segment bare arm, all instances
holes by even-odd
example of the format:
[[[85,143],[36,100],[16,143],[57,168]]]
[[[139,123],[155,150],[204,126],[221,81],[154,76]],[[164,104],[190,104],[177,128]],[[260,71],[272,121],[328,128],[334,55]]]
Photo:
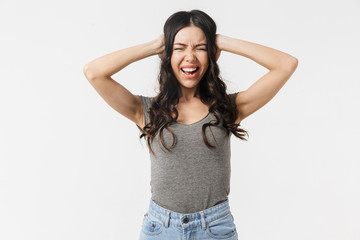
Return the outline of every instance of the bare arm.
[[[94,79],[100,77],[110,77],[128,65],[134,62],[153,55],[159,54],[164,50],[162,35],[156,39],[152,41],[134,46],[124,49],[119,50],[98,58],[92,61],[85,66],[84,71],[87,78]]]
[[[98,58],[92,61],[85,66],[83,70],[85,76],[99,94],[110,106],[121,114],[137,124],[139,126],[143,128],[144,124],[142,104],[141,99],[134,95],[123,86],[110,77],[125,67],[134,62],[150,56],[162,53],[164,49],[163,38],[163,34],[155,40],[120,50],[114,52]]]
[[[238,123],[245,118],[259,109],[271,100],[278,92],[287,81],[296,69],[299,61],[294,57],[288,54],[275,49],[258,44],[218,34],[217,37],[217,44],[219,51],[218,56],[220,55],[220,51],[226,51],[246,57],[260,64],[270,71],[259,79],[246,90],[238,93],[236,99],[236,104],[239,111],[239,115],[236,123]]]

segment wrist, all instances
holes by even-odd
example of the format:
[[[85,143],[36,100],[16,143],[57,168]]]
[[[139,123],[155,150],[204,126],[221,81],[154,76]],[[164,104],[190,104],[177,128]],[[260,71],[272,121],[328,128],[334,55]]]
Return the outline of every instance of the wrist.
[[[224,50],[224,35],[218,34],[217,33],[216,40],[216,44],[218,48],[218,51],[220,51]]]
[[[164,40],[163,35],[160,35],[160,36],[152,41],[151,40],[153,51],[154,51],[154,55],[159,54],[161,54],[164,50],[165,46],[164,48]]]
[[[139,45],[139,50],[141,49],[142,53],[143,51],[144,57],[149,57],[157,54],[157,46],[155,41],[153,40],[148,42],[147,42]]]
[[[228,48],[229,42],[231,39],[232,38],[224,35],[219,35],[218,43],[218,47],[219,47],[221,51],[228,51]]]

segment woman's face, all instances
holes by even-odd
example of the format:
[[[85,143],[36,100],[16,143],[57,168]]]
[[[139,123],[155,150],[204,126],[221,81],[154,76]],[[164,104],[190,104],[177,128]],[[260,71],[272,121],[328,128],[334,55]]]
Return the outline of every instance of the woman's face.
[[[186,88],[195,88],[201,80],[203,76],[206,72],[208,67],[208,63],[207,42],[206,37],[202,30],[198,27],[194,26],[189,26],[183,28],[175,35],[173,47],[173,52],[171,58],[171,63],[172,69],[177,79],[182,86]]]

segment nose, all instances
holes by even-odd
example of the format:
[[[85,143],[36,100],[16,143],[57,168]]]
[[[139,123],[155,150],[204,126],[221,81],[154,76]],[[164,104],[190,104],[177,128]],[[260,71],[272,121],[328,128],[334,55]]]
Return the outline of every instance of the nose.
[[[189,50],[191,51],[187,51],[185,56],[185,60],[188,62],[193,62],[195,59],[196,58],[193,51]]]

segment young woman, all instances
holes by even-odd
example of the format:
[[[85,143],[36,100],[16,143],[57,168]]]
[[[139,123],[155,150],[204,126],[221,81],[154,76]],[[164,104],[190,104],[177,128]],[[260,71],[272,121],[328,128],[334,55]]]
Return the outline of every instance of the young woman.
[[[121,114],[135,123],[147,141],[151,162],[151,197],[148,211],[145,213],[139,239],[237,239],[237,233],[230,207],[228,197],[230,190],[230,133],[245,141],[247,132],[239,127],[241,121],[259,109],[272,99],[290,77],[297,67],[297,59],[285,53],[268,47],[222,35],[216,33],[216,23],[205,13],[198,10],[182,11],[175,13],[169,17],[164,26],[164,34],[152,41],[114,52],[94,60],[86,65],[84,69],[85,76],[100,95],[109,105]],[[154,55],[159,55],[161,62],[159,78],[160,92],[154,97],[134,95],[110,77],[133,62]],[[228,94],[225,83],[221,80],[217,61],[222,50],[249,58],[270,70],[246,90]]]

